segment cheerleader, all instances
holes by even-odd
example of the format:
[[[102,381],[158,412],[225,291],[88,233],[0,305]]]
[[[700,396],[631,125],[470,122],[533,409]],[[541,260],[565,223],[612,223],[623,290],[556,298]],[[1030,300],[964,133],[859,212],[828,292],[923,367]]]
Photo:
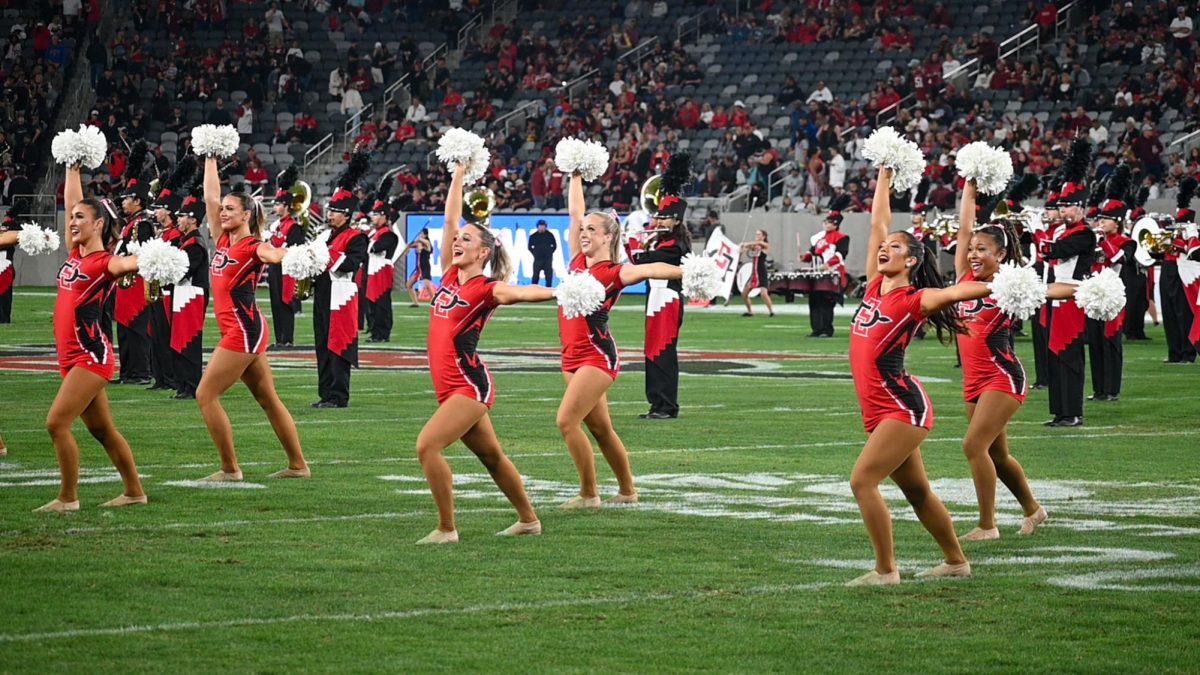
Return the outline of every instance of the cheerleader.
[[[502,536],[541,535],[542,527],[525,491],[520,474],[504,453],[488,415],[496,397],[491,376],[476,351],[481,332],[497,306],[524,302],[539,302],[552,299],[553,290],[538,286],[515,286],[505,283],[512,265],[491,230],[475,222],[459,228],[463,208],[464,165],[455,165],[447,198],[441,250],[448,256],[442,281],[430,304],[430,322],[427,346],[430,372],[439,406],[417,437],[417,454],[438,510],[439,526],[417,544],[450,544],[459,542],[454,513],[452,472],[442,452],[460,439],[480,460],[518,513],[518,522],[497,534]],[[485,276],[485,267],[490,266],[490,276]]]
[[[874,196],[866,267],[867,289],[851,325],[850,363],[866,431],[870,435],[853,469],[850,483],[875,551],[875,569],[849,582],[848,586],[896,585],[900,580],[894,557],[891,515],[878,487],[889,476],[901,489],[920,520],[941,547],[945,562],[918,575],[922,577],[966,577],[972,572],[962,552],[949,513],[929,485],[919,447],[933,426],[933,408],[920,382],[904,370],[904,354],[917,329],[927,320],[935,326],[941,339],[945,331],[962,332],[953,303],[986,297],[990,292],[983,283],[964,283],[945,288],[934,259],[927,257],[925,246],[908,232],[886,233],[891,220],[890,193],[891,169],[881,168]]]
[[[418,262],[417,269],[410,274],[406,283],[406,288],[411,300],[410,307],[418,307],[418,292],[417,288],[423,282],[428,285],[432,285],[431,263],[432,243],[429,236],[428,228],[422,228],[417,238],[407,245],[405,251],[413,250],[417,252]]]
[[[599,212],[585,213],[583,178],[576,172],[570,179],[568,201],[570,221],[569,250],[576,253],[568,266],[571,272],[588,272],[605,287],[606,297],[601,308],[587,316],[567,319],[560,309],[559,326],[562,345],[562,365],[566,390],[557,413],[557,426],[566,443],[580,478],[580,493],[561,505],[565,509],[598,508],[602,505],[597,486],[593,448],[580,425],[585,422],[617,479],[619,490],[609,503],[630,504],[639,500],[625,447],[612,426],[606,394],[619,373],[619,358],[616,344],[608,328],[608,315],[624,287],[651,279],[682,279],[682,267],[664,263],[625,265],[616,263],[621,251],[621,226],[612,214]]]
[[[279,348],[293,346],[295,317],[300,308],[300,301],[295,294],[297,280],[283,273],[281,264],[266,265],[275,342],[272,347]],[[288,167],[277,178],[275,198],[273,209],[277,219],[270,228],[269,243],[276,248],[303,244],[306,239],[305,227],[291,214],[293,196],[292,189],[298,179],[295,167]]]
[[[1097,231],[1100,237],[1092,270],[1094,274],[1111,267],[1123,281],[1127,303],[1136,291],[1137,266],[1134,257],[1137,246],[1133,239],[1123,234],[1123,227],[1129,208],[1123,200],[1131,181],[1131,170],[1123,163],[1111,174],[1106,186],[1107,198],[1100,203],[1097,209]],[[1123,371],[1123,342],[1122,333],[1127,315],[1124,308],[1114,319],[1107,321],[1088,318],[1086,324],[1086,335],[1093,391],[1087,400],[1096,401],[1119,401]]]
[[[1013,320],[986,297],[958,305],[959,317],[967,331],[956,336],[963,363],[964,395],[968,428],[963,441],[963,450],[971,469],[980,510],[978,527],[960,537],[960,541],[996,540],[1000,535],[995,520],[995,501],[997,476],[1023,507],[1024,519],[1019,534],[1030,535],[1048,516],[1035,498],[1020,464],[1008,452],[1007,425],[1023,403],[1027,393],[1025,371],[1013,348]],[[1011,228],[1000,224],[991,224],[975,229],[976,184],[968,180],[963,192],[955,260],[955,272],[958,283],[990,282],[1002,263],[1023,264],[1019,239]]]
[[[74,419],[81,419],[94,438],[102,445],[121,477],[125,489],[121,495],[101,505],[106,508],[147,504],[130,445],[114,425],[105,389],[114,371],[114,356],[111,341],[101,328],[105,299],[111,293],[117,277],[137,272],[137,257],[112,255],[108,252],[118,241],[118,224],[108,207],[95,199],[84,199],[79,165],[66,168],[64,202],[69,205],[67,233],[69,254],[58,274],[58,289],[54,313],[54,334],[62,382],[47,416],[46,426],[55,448],[61,475],[61,487],[57,498],[35,510],[44,513],[65,513],[79,510],[78,492],[80,451],[71,430]]]
[[[189,264],[187,273],[174,287],[171,298],[172,304],[170,346],[173,358],[177,392],[173,398],[180,400],[195,399],[203,368],[203,329],[208,302],[209,284],[208,254],[198,228],[205,215],[205,205],[200,194],[192,193],[185,198],[176,214],[180,236],[177,244],[188,256]],[[199,192],[203,185],[196,184],[194,192]]]
[[[365,297],[369,319],[370,334],[369,343],[389,342],[393,324],[393,317],[391,300],[394,281],[395,255],[399,240],[390,225],[397,214],[387,200],[387,187],[393,182],[388,178],[373,199],[368,210],[371,226],[369,236],[369,254]]]
[[[150,338],[152,313],[146,295],[144,278],[134,276],[129,284],[118,284],[115,293],[114,315],[116,320],[120,371],[119,384],[151,384],[151,348]],[[140,175],[147,151],[145,141],[138,141],[131,148],[125,173],[126,184],[120,196],[120,204],[125,220],[116,254],[129,256],[131,243],[144,243],[155,236],[153,220],[145,207],[149,202],[149,184]]]
[[[267,324],[256,303],[255,292],[264,264],[282,263],[285,250],[265,243],[259,238],[265,215],[260,204],[244,193],[234,192],[222,198],[216,158],[209,157],[204,160],[203,194],[211,235],[217,249],[209,265],[215,313],[222,337],[211,355],[196,392],[196,399],[209,432],[220,454],[221,469],[202,480],[218,482],[243,480],[243,474],[238,464],[230,422],[219,397],[239,380],[243,381],[265,413],[288,458],[288,468],[271,474],[271,478],[306,478],[310,476],[293,418],[276,393],[271,370],[265,352],[267,344]]]
[[[751,291],[757,288],[761,290],[761,296],[768,308],[769,317],[774,317],[773,305],[768,287],[767,256],[770,250],[768,235],[764,230],[757,230],[755,241],[742,243],[740,246],[741,250],[747,252],[753,266],[752,278],[742,290],[742,298],[747,310],[742,315],[748,317],[753,316],[753,310],[750,298]]]

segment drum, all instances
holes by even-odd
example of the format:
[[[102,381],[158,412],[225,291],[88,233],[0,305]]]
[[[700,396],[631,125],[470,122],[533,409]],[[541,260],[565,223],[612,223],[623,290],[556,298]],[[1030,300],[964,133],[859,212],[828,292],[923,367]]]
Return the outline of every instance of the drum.
[[[742,265],[739,269],[736,278],[739,291],[744,291],[746,287],[751,281],[754,271],[754,262],[750,262]],[[761,292],[761,287],[750,289],[749,296],[751,298],[757,297]]]
[[[805,270],[772,274],[770,278],[772,291],[799,293],[825,292],[842,293],[840,273],[836,270]]]

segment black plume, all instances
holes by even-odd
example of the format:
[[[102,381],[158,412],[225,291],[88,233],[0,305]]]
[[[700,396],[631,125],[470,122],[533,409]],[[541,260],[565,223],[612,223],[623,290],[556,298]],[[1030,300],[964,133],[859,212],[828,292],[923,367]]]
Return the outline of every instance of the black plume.
[[[1132,170],[1127,164],[1122,163],[1111,173],[1106,190],[1106,199],[1125,200],[1132,184]]]
[[[392,185],[396,182],[394,176],[385,176],[381,180],[375,193],[371,198],[371,202],[372,204],[377,201],[387,204],[389,195]]]
[[[369,168],[370,160],[370,153],[367,151],[356,151],[352,156],[346,168],[338,178],[336,184],[339,187],[350,191],[354,191],[362,177],[364,176]]]
[[[1137,208],[1143,208],[1149,196],[1150,192],[1150,187],[1142,186],[1137,192],[1133,199],[1133,205]]]
[[[1024,173],[1009,189],[1006,195],[1007,200],[1011,201],[1014,205],[1022,203],[1026,199],[1030,197],[1040,186],[1040,180],[1036,174],[1028,173]]]
[[[991,217],[994,210],[1004,198],[1004,193],[1002,192],[996,195],[989,196],[987,200],[978,204],[976,219],[976,223],[987,223],[991,221]]]
[[[670,156],[667,167],[662,176],[662,191],[664,195],[670,195],[683,196],[684,188],[691,182],[691,154],[684,152],[678,152]]]
[[[131,146],[124,173],[124,178],[127,180],[134,178],[141,179],[142,169],[147,157],[148,149],[146,142],[143,140],[138,140]]]
[[[1085,179],[1089,171],[1092,157],[1092,146],[1087,136],[1082,135],[1076,136],[1072,143],[1069,156],[1064,166],[1064,182],[1080,183]]]
[[[1179,191],[1177,197],[1177,208],[1184,209],[1190,208],[1190,204],[1196,192],[1198,183],[1197,178],[1189,176],[1180,183]]]
[[[197,164],[196,156],[191,154],[187,154],[178,161],[173,171],[169,176],[163,186],[174,194],[179,192],[183,187],[193,176],[195,172]]]
[[[290,190],[297,180],[298,172],[294,166],[289,166],[277,176],[276,185],[278,191],[285,191]]]
[[[842,211],[849,207],[852,201],[852,199],[849,193],[844,193],[832,198],[827,206],[830,211]]]
[[[29,205],[29,198],[18,198],[14,199],[5,216],[3,223],[4,227],[13,229],[17,229],[18,225],[17,221],[23,216]]]
[[[1112,176],[1112,171],[1101,178],[1089,194],[1087,202],[1087,206],[1092,207],[1098,207],[1106,194],[1108,184]]]
[[[919,204],[925,202],[931,185],[931,182],[928,176],[923,176],[915,189],[914,199],[914,203]]]

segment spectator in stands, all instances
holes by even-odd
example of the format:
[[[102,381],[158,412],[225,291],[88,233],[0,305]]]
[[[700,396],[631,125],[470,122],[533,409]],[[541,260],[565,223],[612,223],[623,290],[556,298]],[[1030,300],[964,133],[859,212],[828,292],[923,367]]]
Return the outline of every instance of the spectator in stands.
[[[413,97],[406,111],[405,117],[414,123],[421,123],[429,120],[425,107],[419,98]]]
[[[845,159],[842,155],[839,147],[835,144],[829,147],[828,173],[829,181],[829,185],[834,194],[840,193],[843,189],[845,185],[847,166]]]
[[[284,13],[280,10],[278,2],[273,1],[265,15],[265,21],[268,31],[271,47],[276,49],[282,46],[283,42],[285,28],[290,30],[290,25],[285,18]]]
[[[826,85],[824,81],[819,81],[814,89],[805,101],[805,103],[832,103],[834,99],[831,91]]]
[[[735,101],[729,124],[733,127],[751,127],[752,123],[746,110],[745,105],[741,100]]]
[[[937,2],[927,20],[930,27],[943,29],[953,27],[953,18],[950,12],[942,2]]]
[[[248,98],[243,100],[236,112],[236,126],[239,134],[243,136],[249,136],[253,131],[254,115],[253,101]]]
[[[244,176],[245,181],[248,186],[254,189],[258,189],[264,187],[268,181],[268,174],[258,159],[254,159],[248,163]]]
[[[1187,7],[1181,3],[1176,8],[1177,16],[1170,22],[1169,29],[1173,38],[1175,48],[1188,60],[1192,59],[1193,39],[1193,20],[1187,16]]]
[[[1142,131],[1142,135],[1132,141],[1130,147],[1133,153],[1140,163],[1147,174],[1156,178],[1162,178],[1164,171],[1162,160],[1162,155],[1164,147],[1157,137],[1154,127],[1146,124]]]
[[[215,107],[209,114],[207,121],[211,124],[220,126],[233,124],[233,118],[229,111],[225,108],[223,98],[218,97],[215,102]]]

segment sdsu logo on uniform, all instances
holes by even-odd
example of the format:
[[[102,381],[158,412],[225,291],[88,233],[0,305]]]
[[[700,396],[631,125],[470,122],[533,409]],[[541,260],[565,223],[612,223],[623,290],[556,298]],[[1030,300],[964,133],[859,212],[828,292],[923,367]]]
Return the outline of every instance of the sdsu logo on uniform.
[[[87,281],[91,278],[80,271],[80,265],[78,260],[73,259],[65,261],[60,270],[58,277],[60,287],[69,289],[75,281]]]
[[[238,261],[228,256],[225,251],[219,250],[214,256],[211,263],[211,271],[218,276],[223,276],[222,271],[226,268],[232,266],[237,265]]]
[[[998,306],[986,299],[976,299],[972,301],[960,303],[960,310],[963,316],[974,316],[990,309],[996,309]]]
[[[857,335],[864,337],[868,336],[871,328],[880,324],[888,324],[892,323],[892,319],[881,314],[878,309],[879,300],[864,300],[856,314],[852,326],[852,332]]]
[[[460,298],[456,292],[449,291],[440,287],[431,301],[432,306],[436,315],[440,317],[447,317],[452,310],[457,307],[467,307],[471,305]]]

